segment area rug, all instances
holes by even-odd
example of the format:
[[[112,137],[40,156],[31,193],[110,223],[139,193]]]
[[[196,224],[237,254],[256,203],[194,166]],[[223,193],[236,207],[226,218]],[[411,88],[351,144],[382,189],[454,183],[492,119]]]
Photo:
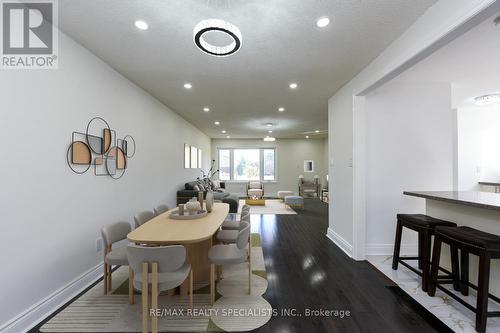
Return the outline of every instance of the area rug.
[[[250,214],[278,214],[276,215],[283,214],[298,214],[293,209],[285,205],[281,200],[277,199],[265,199],[265,206],[251,205]],[[241,199],[239,202],[239,212],[241,211],[241,207],[245,204],[245,199]]]
[[[211,307],[208,281],[204,283],[198,283],[194,285],[194,311],[188,315],[189,301],[189,296],[160,294],[158,303],[165,315],[158,318],[158,332],[199,332],[246,331],[255,329],[263,325],[270,319],[272,311],[271,306],[262,296],[267,289],[268,284],[259,233],[252,233],[252,294],[248,295],[247,291],[248,281],[248,263],[224,267],[223,278],[216,286],[217,292],[217,301]],[[121,267],[112,273],[114,290],[110,295],[103,295],[103,281],[99,282],[87,292],[70,304],[40,328],[40,332],[141,332],[142,318],[140,296],[136,296],[136,304],[128,305],[128,267]]]

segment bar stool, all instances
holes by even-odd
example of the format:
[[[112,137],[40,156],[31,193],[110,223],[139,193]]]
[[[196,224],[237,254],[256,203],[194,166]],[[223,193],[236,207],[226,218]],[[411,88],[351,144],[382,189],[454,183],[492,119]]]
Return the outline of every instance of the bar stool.
[[[439,226],[435,228],[435,235],[432,260],[431,276],[428,294],[434,296],[437,287],[476,314],[476,331],[482,333],[486,331],[487,317],[500,317],[500,311],[496,311],[488,312],[488,298],[500,303],[499,297],[489,294],[489,284],[491,259],[500,259],[500,236],[484,232],[468,227],[463,227],[453,228]],[[437,268],[439,264],[441,245],[443,242],[461,250],[461,276],[462,294],[467,295],[469,286],[477,291],[477,304],[475,308],[453,293],[440,285],[441,284],[437,277]],[[479,256],[479,267],[478,286],[471,284],[468,280],[468,270],[469,272],[468,257],[469,253]]]
[[[428,282],[430,267],[431,245],[431,237],[434,233],[434,228],[438,226],[443,226],[456,227],[455,223],[442,220],[421,214],[397,214],[397,224],[392,269],[397,270],[399,262],[400,263],[418,275],[422,277],[422,291],[428,291]],[[402,232],[403,227],[413,230],[418,232],[418,257],[401,257],[400,252]],[[440,270],[448,274],[447,276],[441,276],[438,278],[450,280],[450,276],[454,284],[456,290],[460,289],[458,273],[458,251],[452,247],[452,273],[440,266]],[[416,269],[405,262],[407,260],[418,260],[418,267],[421,271]]]

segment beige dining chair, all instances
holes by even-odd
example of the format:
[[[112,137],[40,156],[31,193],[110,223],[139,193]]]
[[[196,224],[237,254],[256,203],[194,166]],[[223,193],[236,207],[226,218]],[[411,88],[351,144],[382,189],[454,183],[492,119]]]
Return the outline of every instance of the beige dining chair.
[[[210,284],[211,304],[213,305],[215,301],[215,271],[216,265],[221,266],[240,264],[248,260],[249,265],[248,266],[249,269],[248,274],[249,279],[248,284],[248,293],[251,294],[251,254],[250,231],[250,225],[248,225],[238,232],[236,244],[219,245],[215,245],[211,247],[208,253],[208,259],[211,264],[210,271]],[[246,248],[247,244],[249,247],[247,254]]]
[[[155,217],[155,213],[151,211],[143,211],[134,216],[135,226],[137,228],[150,220]]]
[[[245,221],[250,222],[250,206],[248,205],[244,205],[246,206],[243,206],[240,218],[240,220],[229,219],[225,220],[221,226],[222,229],[231,230],[240,230],[240,221]]]
[[[154,208],[154,212],[156,216],[157,216],[168,211],[169,209],[168,205],[164,204],[161,204]]]
[[[158,296],[161,291],[169,290],[181,285],[189,275],[189,299],[190,307],[193,308],[193,272],[190,264],[187,259],[185,246],[177,245],[153,247],[148,247],[131,244],[127,246],[127,258],[134,273],[133,284],[134,288],[141,291],[142,315],[142,332],[148,332],[148,318],[150,314],[149,307],[148,294],[150,289],[151,295],[151,308],[154,312],[158,307]],[[158,328],[158,317],[153,315],[151,319],[151,332],[156,333]]]
[[[118,222],[112,224],[106,225],[101,228],[101,234],[103,242],[104,268],[103,280],[104,286],[104,294],[109,293],[112,289],[112,265],[123,266],[128,265],[127,253],[126,246],[124,246],[113,249],[112,245],[127,238],[127,234],[131,231],[131,225],[127,222]],[[132,271],[129,265],[129,303],[133,305],[133,291],[130,277],[132,276]]]
[[[220,242],[226,244],[236,243],[238,238],[239,231],[250,225],[249,222],[244,221],[240,221],[240,230],[230,230],[232,229],[219,230],[216,235],[216,239]]]

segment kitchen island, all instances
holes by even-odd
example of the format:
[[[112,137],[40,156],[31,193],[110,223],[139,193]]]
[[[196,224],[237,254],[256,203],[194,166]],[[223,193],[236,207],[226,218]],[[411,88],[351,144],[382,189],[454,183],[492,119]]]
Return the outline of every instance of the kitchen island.
[[[427,191],[421,192],[405,191],[405,195],[426,199],[426,214],[433,217],[457,223],[460,226],[466,226],[494,234],[500,235],[500,194],[496,193],[475,191]],[[500,260],[493,260],[490,278],[490,293],[496,295],[500,295]],[[477,284],[477,277],[478,259],[475,255],[470,255],[470,279],[472,283]],[[450,255],[449,248],[443,244],[441,258],[441,262],[444,267],[450,268]]]

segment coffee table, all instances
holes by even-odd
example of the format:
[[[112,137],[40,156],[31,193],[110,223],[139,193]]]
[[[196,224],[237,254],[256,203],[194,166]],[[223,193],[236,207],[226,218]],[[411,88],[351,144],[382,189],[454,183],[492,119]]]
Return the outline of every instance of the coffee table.
[[[263,198],[254,199],[250,198],[247,198],[245,201],[246,204],[248,205],[261,206],[265,206],[265,199]]]

